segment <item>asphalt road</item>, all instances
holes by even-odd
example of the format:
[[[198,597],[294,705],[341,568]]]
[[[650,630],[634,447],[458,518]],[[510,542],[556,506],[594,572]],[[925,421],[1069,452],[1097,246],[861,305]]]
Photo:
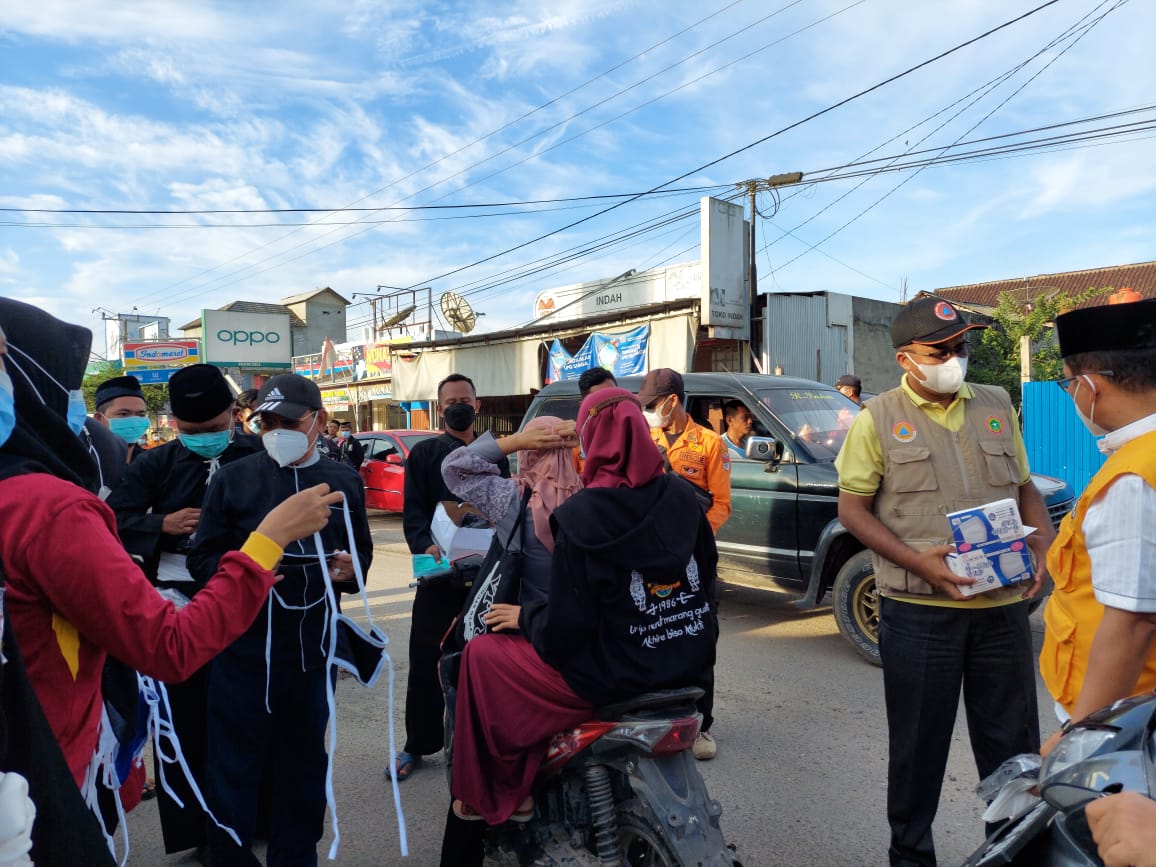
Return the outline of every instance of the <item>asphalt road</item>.
[[[714,733],[720,747],[716,760],[699,765],[710,792],[724,805],[723,830],[729,842],[736,843],[745,865],[799,865],[803,867],[886,864],[887,834],[884,803],[886,772],[885,722],[880,671],[859,659],[839,635],[828,608],[803,613],[791,605],[792,597],[772,589],[723,585]],[[390,787],[382,771],[389,757],[388,728],[389,685],[384,677],[369,691],[350,679],[338,682],[338,743],[334,774],[341,838],[337,864],[436,866],[449,794],[440,757],[430,760],[400,787],[410,854],[403,860]],[[389,633],[395,665],[394,725],[398,746],[404,740],[403,717],[409,613],[412,600],[409,559],[397,516],[371,517],[377,549],[369,580],[373,616]],[[962,713],[956,729],[935,831],[940,864],[959,864],[982,840],[981,808],[973,792],[976,779]],[[191,855],[164,856],[155,801],[144,803],[128,817],[131,840],[130,865],[193,864]],[[1049,701],[1040,701],[1045,733],[1055,727]],[[323,862],[333,837],[327,816],[327,833],[319,851]],[[1037,612],[1034,624],[1037,648],[1043,633]]]

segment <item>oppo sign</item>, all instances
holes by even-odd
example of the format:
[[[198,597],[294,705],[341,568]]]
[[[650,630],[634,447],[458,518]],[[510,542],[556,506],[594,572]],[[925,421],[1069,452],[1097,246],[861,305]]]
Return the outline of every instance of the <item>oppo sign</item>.
[[[275,331],[243,331],[222,329],[217,332],[216,339],[223,343],[254,345],[264,343],[280,343],[281,335]]]
[[[291,369],[291,339],[289,314],[244,313],[224,310],[203,310],[202,315],[202,335],[207,363],[223,367]]]

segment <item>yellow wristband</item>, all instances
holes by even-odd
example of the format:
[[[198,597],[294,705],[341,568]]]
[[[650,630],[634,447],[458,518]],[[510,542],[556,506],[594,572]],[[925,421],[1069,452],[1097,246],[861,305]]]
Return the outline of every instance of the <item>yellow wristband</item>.
[[[267,570],[272,570],[281,558],[283,554],[283,548],[266,536],[254,530],[250,535],[240,550],[254,560],[258,565]]]

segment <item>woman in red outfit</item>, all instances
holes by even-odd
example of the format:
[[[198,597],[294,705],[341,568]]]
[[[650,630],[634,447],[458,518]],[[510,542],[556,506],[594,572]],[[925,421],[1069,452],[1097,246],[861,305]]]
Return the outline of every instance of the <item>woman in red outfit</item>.
[[[300,493],[271,511],[240,551],[227,553],[213,581],[179,612],[156,592],[118,542],[114,513],[94,494],[96,469],[77,435],[85,415],[80,389],[92,339],[89,330],[63,323],[34,307],[0,298],[0,392],[0,461],[0,567],[4,581],[4,627],[17,642],[27,677],[76,784],[80,787],[97,746],[102,710],[101,673],[107,652],[159,681],[180,681],[191,675],[248,628],[266,600],[284,546],[323,527],[341,494],[329,494],[325,484]],[[51,799],[37,791],[34,773],[29,791],[40,812],[51,814]],[[47,821],[37,819],[41,833],[69,833]],[[38,848],[52,843],[34,835],[33,859],[39,863]],[[8,765],[22,758],[3,756]]]
[[[455,749],[452,789],[459,815],[496,824],[529,818],[532,812],[531,791],[550,737],[591,717],[593,709],[653,690],[708,683],[718,633],[713,599],[717,560],[713,534],[688,481],[665,472],[636,398],[624,389],[610,388],[591,393],[581,404],[577,425],[584,456],[583,488],[552,511],[554,540],[548,598],[523,604],[519,623],[526,636],[485,634],[470,641],[463,655],[456,708]],[[665,629],[668,620],[680,628]]]

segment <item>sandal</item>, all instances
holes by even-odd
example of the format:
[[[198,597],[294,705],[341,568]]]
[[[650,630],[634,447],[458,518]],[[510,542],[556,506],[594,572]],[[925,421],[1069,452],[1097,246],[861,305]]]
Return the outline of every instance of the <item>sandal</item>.
[[[147,801],[157,797],[157,790],[155,782],[146,780],[142,788],[141,801]]]
[[[421,757],[402,751],[396,754],[393,768],[385,768],[385,775],[391,779],[395,779],[399,783],[403,782],[409,778],[421,763]]]

